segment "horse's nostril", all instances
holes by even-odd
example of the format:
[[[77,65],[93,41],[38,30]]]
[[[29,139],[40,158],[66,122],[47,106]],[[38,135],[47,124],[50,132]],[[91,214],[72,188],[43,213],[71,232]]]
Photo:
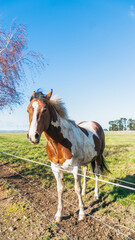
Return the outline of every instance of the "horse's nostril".
[[[39,134],[37,132],[35,135],[36,140],[37,139],[39,138]]]

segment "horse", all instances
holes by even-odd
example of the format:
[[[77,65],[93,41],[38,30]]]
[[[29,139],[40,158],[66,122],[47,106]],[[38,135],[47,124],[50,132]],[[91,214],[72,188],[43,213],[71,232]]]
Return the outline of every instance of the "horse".
[[[62,219],[63,201],[62,197],[63,193],[63,170],[68,170],[73,174],[75,182],[75,191],[78,197],[79,203],[79,212],[78,221],[83,220],[85,217],[84,206],[82,198],[86,193],[86,180],[87,164],[91,163],[96,178],[95,183],[95,190],[94,197],[98,200],[98,182],[99,170],[103,171],[104,170],[108,171],[103,154],[104,149],[105,145],[105,139],[104,132],[101,126],[96,122],[89,122],[85,121],[78,124],[78,125],[73,121],[69,119],[66,108],[60,97],[52,96],[52,88],[51,91],[46,95],[39,91],[36,92],[34,91],[30,99],[30,103],[28,107],[29,119],[29,128],[28,132],[27,137],[32,144],[38,144],[40,140],[41,134],[44,132],[47,139],[47,146],[46,146],[48,158],[51,160],[51,167],[57,183],[58,203],[57,211],[54,220],[59,223]],[[81,191],[81,177],[79,173],[81,166],[83,166],[84,178],[82,192]]]

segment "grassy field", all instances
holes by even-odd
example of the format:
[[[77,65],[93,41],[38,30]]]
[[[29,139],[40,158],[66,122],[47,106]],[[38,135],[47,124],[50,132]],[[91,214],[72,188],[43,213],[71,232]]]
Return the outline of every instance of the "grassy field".
[[[87,194],[84,200],[85,206],[93,206],[91,213],[95,216],[101,219],[108,218],[113,223],[120,222],[120,225],[129,227],[135,230],[135,224],[133,220],[135,216],[135,192],[118,187],[103,183],[99,182],[99,188],[100,200],[98,206],[91,203],[94,193],[94,180],[89,179],[87,182]],[[116,178],[134,183],[135,183],[135,135],[133,134],[116,135],[106,134],[106,147],[104,153],[108,167],[112,173],[107,174],[108,177],[113,177],[108,181],[119,183]],[[0,133],[0,151],[4,151],[18,156],[23,157],[44,163],[51,164],[49,163],[45,148],[46,142],[44,135],[42,137],[39,145],[31,145],[26,137],[26,133]],[[55,180],[50,168],[32,163],[29,163],[19,159],[5,155],[0,152],[0,161],[2,162],[9,163],[12,168],[16,170],[20,173],[30,178],[39,183],[44,187],[51,189],[56,186]],[[66,191],[72,193],[74,185],[73,175],[65,173],[64,176],[65,187]],[[108,180],[107,178],[100,177],[101,179]],[[50,238],[44,237],[43,239],[52,239]],[[4,190],[7,191],[8,187]],[[91,171],[90,165],[89,170]],[[126,184],[127,186],[131,185]]]

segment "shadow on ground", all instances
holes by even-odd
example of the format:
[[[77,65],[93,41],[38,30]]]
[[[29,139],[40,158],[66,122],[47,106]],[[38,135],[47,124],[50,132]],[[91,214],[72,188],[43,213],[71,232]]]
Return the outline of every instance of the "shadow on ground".
[[[114,199],[117,200],[119,198],[126,198],[128,195],[133,194],[134,194],[135,197],[135,192],[132,190],[127,189],[120,187],[114,186],[112,191],[110,193],[113,197],[114,195]],[[124,178],[122,178],[119,180],[130,182],[131,184],[126,183],[122,182],[118,182],[122,185],[134,188],[135,190],[135,174],[133,175],[128,175]],[[118,183],[117,179],[116,182],[117,183]]]
[[[112,190],[113,191],[111,191],[103,196],[101,192],[101,194],[98,200],[93,201],[90,206],[93,207],[93,208],[89,214],[91,214],[91,215],[95,212],[96,212],[101,208],[105,208],[111,204],[117,201],[118,200],[122,200],[126,199],[127,200],[127,203],[124,204],[126,205],[130,204],[126,198],[130,195],[132,195],[133,196],[129,196],[134,200],[135,200],[135,192],[133,190],[125,189],[121,187],[114,186]],[[119,180],[126,181],[127,181],[131,183],[135,184],[135,174],[133,175],[128,175],[124,178],[122,178]],[[118,182],[122,185],[127,186],[134,188],[135,188],[135,185],[130,184],[126,183]],[[112,197],[110,201],[107,201],[107,199],[110,194]],[[118,183],[117,179],[116,182],[117,183]]]

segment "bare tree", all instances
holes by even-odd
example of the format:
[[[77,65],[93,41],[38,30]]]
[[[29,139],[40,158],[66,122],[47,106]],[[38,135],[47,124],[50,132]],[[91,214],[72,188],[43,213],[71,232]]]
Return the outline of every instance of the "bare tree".
[[[22,91],[18,90],[22,83],[26,83],[25,80],[25,73],[24,66],[26,65],[31,72],[32,73],[36,71],[34,70],[38,70],[45,67],[45,61],[43,57],[40,53],[33,51],[28,51],[27,46],[27,32],[24,24],[17,25],[13,24],[12,25],[9,31],[7,33],[1,26],[0,31],[0,110],[7,106],[11,107],[13,105],[22,103],[23,96]]]

